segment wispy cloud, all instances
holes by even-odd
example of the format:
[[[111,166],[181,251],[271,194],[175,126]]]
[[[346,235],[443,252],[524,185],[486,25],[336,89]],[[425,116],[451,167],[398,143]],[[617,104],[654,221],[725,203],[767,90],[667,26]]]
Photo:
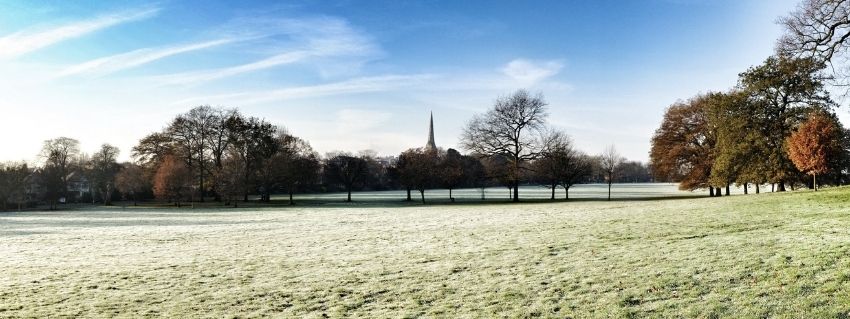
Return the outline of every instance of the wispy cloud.
[[[181,100],[173,104],[180,105],[198,103],[220,104],[224,101],[237,101],[243,105],[253,104],[262,102],[306,98],[310,98],[346,94],[387,91],[421,84],[434,76],[426,74],[417,75],[389,75],[357,78],[344,81],[318,85],[294,87],[274,90],[247,92],[197,97]]]
[[[275,55],[265,59],[245,64],[225,68],[209,70],[196,71],[181,73],[160,76],[156,76],[151,78],[156,84],[179,85],[192,85],[223,78],[282,65],[295,63],[303,60],[313,55],[308,51],[300,50],[298,51],[288,52]]]
[[[20,31],[0,38],[0,58],[13,58],[37,50],[41,49],[62,41],[78,37],[103,29],[126,22],[147,18],[155,15],[159,12],[159,8],[144,9],[110,14],[86,20],[78,21],[46,29],[35,30],[35,29]]]
[[[220,39],[210,41],[158,48],[147,48],[96,59],[68,67],[56,76],[61,77],[73,75],[84,75],[100,76],[118,71],[135,67],[178,54],[205,49],[237,41],[236,39]]]
[[[563,68],[563,63],[557,60],[545,61],[535,61],[523,59],[514,59],[501,69],[502,73],[519,82],[524,85],[532,85],[538,82],[555,75]]]
[[[290,19],[257,19],[245,24],[236,24],[229,28],[254,30],[248,35],[259,38],[286,37],[290,43],[286,48],[267,58],[244,64],[229,67],[164,75],[153,77],[153,81],[159,84],[182,85],[191,85],[290,64],[300,63],[312,59],[335,58],[366,58],[379,55],[381,51],[378,46],[370,37],[356,30],[348,24],[347,20],[331,17],[320,17],[316,18]]]

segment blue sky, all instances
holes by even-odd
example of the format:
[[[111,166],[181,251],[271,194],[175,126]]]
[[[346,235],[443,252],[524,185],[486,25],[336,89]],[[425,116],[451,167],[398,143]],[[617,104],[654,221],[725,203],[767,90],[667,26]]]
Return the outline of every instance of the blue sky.
[[[651,136],[668,105],[701,92],[728,89],[735,84],[738,73],[766,59],[782,29],[774,21],[794,8],[798,1],[770,0],[753,1],[650,0],[642,1],[315,1],[269,2],[251,1],[69,2],[0,2],[0,103],[4,121],[0,128],[0,160],[34,160],[43,140],[60,136],[78,138],[85,152],[92,152],[105,142],[121,147],[123,159],[129,159],[129,149],[142,137],[165,126],[173,116],[201,104],[239,108],[243,113],[265,118],[310,141],[317,152],[374,150],[387,156],[426,143],[428,112],[434,112],[437,145],[446,148],[456,146],[462,127],[473,114],[488,110],[495,98],[521,88],[543,93],[550,105],[549,123],[569,133],[579,148],[593,155],[612,143],[629,159],[646,161]]]

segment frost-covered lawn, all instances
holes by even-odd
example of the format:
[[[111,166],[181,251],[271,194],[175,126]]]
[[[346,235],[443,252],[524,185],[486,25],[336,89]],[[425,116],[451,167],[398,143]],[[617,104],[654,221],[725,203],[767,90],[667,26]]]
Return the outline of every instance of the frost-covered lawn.
[[[306,207],[189,210],[143,209],[13,213],[0,213],[0,317],[82,316],[87,317],[333,317],[629,317],[847,317],[850,305],[850,188],[824,191],[711,198],[605,202],[595,201],[485,205]]]

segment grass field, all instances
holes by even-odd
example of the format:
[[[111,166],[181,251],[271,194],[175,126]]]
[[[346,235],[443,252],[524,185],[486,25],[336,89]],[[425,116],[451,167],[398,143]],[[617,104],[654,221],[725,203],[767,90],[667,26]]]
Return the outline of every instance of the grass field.
[[[98,209],[0,214],[0,317],[80,316],[85,317],[350,317],[623,317],[848,318],[850,309],[850,187],[817,192],[775,193],[717,198],[679,198],[635,201],[581,201],[546,203],[415,206],[411,205],[259,208],[249,209]]]

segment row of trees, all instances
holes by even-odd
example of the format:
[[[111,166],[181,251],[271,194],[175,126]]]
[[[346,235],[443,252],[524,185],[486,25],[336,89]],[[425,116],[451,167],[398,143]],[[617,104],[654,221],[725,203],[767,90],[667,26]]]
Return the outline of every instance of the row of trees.
[[[730,91],[702,94],[683,102],[678,102],[668,108],[661,125],[652,138],[651,163],[658,178],[679,181],[682,189],[708,188],[710,196],[719,196],[724,187],[728,196],[730,184],[742,185],[746,194],[751,183],[759,193],[759,185],[773,184],[779,192],[803,184],[815,189],[819,183],[844,184],[850,163],[850,134],[841,124],[834,113],[836,106],[826,87],[831,78],[826,69],[826,62],[813,56],[802,57],[780,50],[778,54],[767,58],[763,64],[751,68],[739,75],[738,85]],[[790,43],[786,37],[781,48],[788,51]],[[809,1],[807,5],[812,5],[817,1]],[[818,181],[816,175],[824,175]]]
[[[257,194],[261,201],[271,201],[271,194],[288,194],[291,204],[295,192],[345,191],[350,202],[352,191],[402,189],[407,191],[407,200],[412,200],[411,191],[417,191],[424,203],[426,189],[449,189],[449,198],[454,201],[453,190],[459,188],[480,188],[484,200],[484,187],[507,186],[514,201],[519,201],[519,187],[522,183],[543,185],[551,189],[553,200],[557,188],[562,188],[566,199],[572,186],[587,182],[606,182],[610,185],[616,181],[645,182],[650,180],[649,167],[638,162],[626,162],[611,146],[600,156],[590,156],[576,149],[569,136],[546,125],[546,103],[542,96],[521,90],[498,99],[490,111],[472,118],[465,129],[461,145],[471,153],[463,154],[453,149],[411,148],[394,157],[378,157],[374,152],[366,151],[357,154],[334,152],[322,157],[314,151],[308,142],[260,118],[244,116],[238,110],[200,106],[177,116],[162,129],[143,138],[132,150],[133,162],[118,163],[119,149],[106,143],[93,155],[82,154],[77,140],[63,137],[45,141],[37,167],[11,163],[0,167],[0,198],[3,204],[42,201],[54,209],[60,202],[79,201],[101,202],[107,205],[119,197],[136,202],[140,199],[156,198],[180,206],[182,202],[213,200],[235,206]]]
[[[592,175],[594,164],[609,187],[608,197],[610,201],[610,189],[626,160],[611,145],[599,157],[592,158],[574,149],[568,136],[564,133],[549,127],[546,122],[548,114],[546,108],[547,104],[541,94],[533,95],[523,89],[513,94],[497,99],[492,109],[485,113],[476,115],[465,127],[461,139],[462,147],[469,150],[479,158],[503,164],[498,178],[512,189],[512,201],[519,202],[519,187],[528,171],[532,171],[539,181],[552,188],[552,199],[556,186],[564,187],[566,197],[571,186],[586,180]]]

